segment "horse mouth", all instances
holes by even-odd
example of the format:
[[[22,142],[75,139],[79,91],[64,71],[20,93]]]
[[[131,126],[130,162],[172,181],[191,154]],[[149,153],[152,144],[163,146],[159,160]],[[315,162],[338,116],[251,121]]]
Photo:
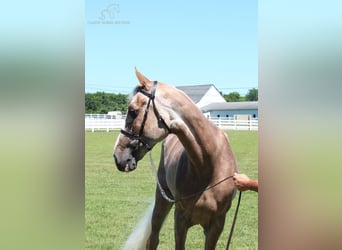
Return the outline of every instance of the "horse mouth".
[[[128,163],[127,163],[125,167],[124,172],[128,173],[130,171]]]
[[[130,164],[127,163],[124,169],[124,172],[128,173],[129,172],[135,170],[136,167],[134,168],[131,167]]]

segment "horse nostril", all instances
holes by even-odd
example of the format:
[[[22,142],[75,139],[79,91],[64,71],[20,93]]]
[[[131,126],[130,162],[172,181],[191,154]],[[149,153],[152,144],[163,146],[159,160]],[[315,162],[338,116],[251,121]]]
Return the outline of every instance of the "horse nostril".
[[[136,164],[134,160],[130,159],[126,161],[128,162],[126,163],[130,163],[131,167],[134,168],[135,168]]]
[[[129,158],[128,160],[127,158],[126,164],[127,162],[127,166],[128,166],[130,170],[134,170],[136,167],[136,162],[134,158]]]

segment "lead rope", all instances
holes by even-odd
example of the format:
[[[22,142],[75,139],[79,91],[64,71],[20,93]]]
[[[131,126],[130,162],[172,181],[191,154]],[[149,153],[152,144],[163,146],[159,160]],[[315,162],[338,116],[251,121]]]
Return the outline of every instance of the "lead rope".
[[[230,245],[233,233],[238,212],[241,199],[242,193],[243,192],[239,191],[239,196],[237,205],[233,220],[232,226],[231,227],[231,231],[230,231],[227,243],[226,250],[228,250]]]

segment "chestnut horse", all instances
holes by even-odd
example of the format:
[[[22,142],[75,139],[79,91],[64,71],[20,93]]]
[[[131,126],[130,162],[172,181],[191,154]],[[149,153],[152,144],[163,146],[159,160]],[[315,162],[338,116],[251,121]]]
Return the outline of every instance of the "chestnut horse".
[[[126,245],[126,249],[157,249],[159,241],[159,233],[165,219],[171,208],[175,204],[174,223],[175,235],[175,246],[177,250],[185,249],[185,244],[187,232],[190,227],[198,224],[203,227],[205,236],[205,250],[214,250],[224,227],[226,214],[230,207],[236,192],[232,179],[226,178],[237,172],[237,164],[226,134],[205,117],[200,110],[186,94],[176,88],[163,83],[150,81],[136,69],[136,73],[139,83],[134,92],[134,96],[129,106],[125,126],[118,138],[115,145],[113,154],[117,168],[121,171],[129,172],[136,169],[138,161],[159,142],[163,140],[161,156],[158,171],[158,178],[162,189],[156,188],[154,208],[151,221],[146,221],[146,229],[141,229],[146,236],[141,238],[141,242],[137,243],[137,239],[129,239]],[[167,201],[162,195],[161,190],[169,197],[175,200],[175,203]]]

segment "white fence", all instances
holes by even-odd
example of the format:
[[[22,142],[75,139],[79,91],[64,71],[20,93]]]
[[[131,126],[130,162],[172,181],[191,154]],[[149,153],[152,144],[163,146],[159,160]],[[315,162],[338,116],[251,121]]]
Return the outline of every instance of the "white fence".
[[[117,130],[123,128],[124,128],[125,122],[125,120],[123,119],[93,119],[85,118],[85,128],[86,130],[90,130],[93,132],[96,130],[105,130],[108,132],[111,130]]]
[[[85,130],[90,130],[93,132],[96,130],[104,130],[108,132],[111,130],[116,130],[124,128],[125,123],[125,119],[106,119],[105,115],[101,117],[99,114],[98,118],[93,117],[85,116]],[[221,129],[234,130],[258,130],[258,120],[236,120],[217,118],[208,118],[216,125]]]
[[[210,118],[211,121],[220,128],[222,129],[233,130],[258,130],[258,120],[254,119],[250,120],[240,120],[226,119],[214,118]]]

